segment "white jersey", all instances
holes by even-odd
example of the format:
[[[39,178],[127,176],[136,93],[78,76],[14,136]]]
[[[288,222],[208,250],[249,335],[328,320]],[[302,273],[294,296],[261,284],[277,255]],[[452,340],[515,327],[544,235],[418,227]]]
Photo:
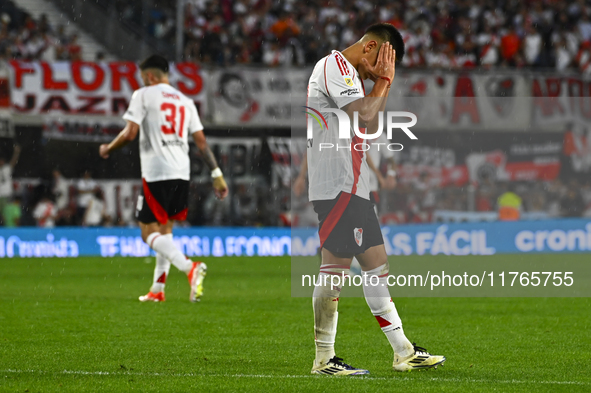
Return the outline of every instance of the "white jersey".
[[[12,171],[12,167],[8,164],[4,164],[0,169],[0,197],[10,198],[12,196],[13,192]]]
[[[81,207],[86,208],[92,198],[92,192],[97,188],[97,184],[94,180],[90,179],[82,178],[77,182],[77,188],[79,193],[77,199],[78,206]]]
[[[369,200],[369,170],[364,151],[365,141],[354,135],[351,128],[349,139],[339,139],[338,120],[335,114],[323,111],[323,108],[341,108],[348,104],[365,96],[363,83],[355,68],[350,64],[340,52],[334,51],[329,55],[318,61],[309,80],[308,89],[308,106],[317,108],[327,122],[323,125],[312,120],[312,139],[308,138],[307,158],[308,162],[309,188],[309,200],[332,200],[341,192],[350,193]],[[331,145],[335,147],[327,149],[320,147]],[[357,144],[357,149],[352,147]]]
[[[387,148],[388,144],[390,143],[385,132],[383,132],[378,138],[374,140],[370,140],[370,148],[367,153],[370,157],[376,169],[380,170],[380,163],[382,158],[387,159],[395,157],[395,153]],[[377,175],[372,171],[370,171],[370,176],[369,187],[370,191],[379,191],[379,183]]]
[[[93,196],[89,203],[87,209],[85,213],[85,224],[91,226],[96,226],[100,225],[103,219],[104,214],[105,210],[105,202]]]
[[[140,138],[139,143],[142,178],[147,182],[152,182],[177,179],[184,180],[190,180],[190,164],[188,140],[188,136],[198,131],[202,131],[203,127],[193,101],[168,84],[161,83],[156,85],[141,88],[133,93],[129,106],[123,118],[140,125]]]
[[[51,228],[55,226],[55,222],[54,219],[57,214],[57,210],[54,204],[50,201],[40,201],[36,206],[33,212],[33,217],[37,220],[38,226],[42,227]]]

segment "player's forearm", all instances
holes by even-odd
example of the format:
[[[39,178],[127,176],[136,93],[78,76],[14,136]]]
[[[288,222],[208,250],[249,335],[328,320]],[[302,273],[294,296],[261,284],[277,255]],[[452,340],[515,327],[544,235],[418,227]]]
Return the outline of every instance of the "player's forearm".
[[[375,84],[370,94],[359,100],[355,101],[348,106],[347,111],[351,117],[355,111],[358,113],[359,126],[366,127],[371,125],[372,121],[376,121],[374,129],[374,134],[377,127],[377,115],[379,112],[384,110],[389,92],[390,84],[384,79],[378,79]]]
[[[370,93],[364,98],[376,98],[380,97],[387,98],[390,90],[390,82],[384,78],[380,78],[375,82],[374,87]]]
[[[215,168],[219,168],[217,162],[213,153],[207,144],[203,145],[205,146],[199,146],[200,151],[203,159],[205,163],[212,172]]]
[[[139,132],[140,125],[130,121],[128,121],[125,127],[112,142],[107,145],[101,145],[99,151],[101,155],[108,154],[113,151],[121,148],[128,144],[136,138]],[[107,151],[105,151],[105,146],[106,148]],[[106,158],[106,156],[103,157]]]
[[[377,115],[373,117],[369,123],[366,128],[366,132],[369,134],[373,134],[377,132],[379,125],[379,115],[378,117]],[[376,99],[376,100],[380,101],[381,105],[377,113],[382,112],[385,110],[386,105],[387,101],[387,97]]]
[[[133,139],[129,139],[127,129],[123,129],[112,142],[108,144],[108,149],[109,153],[115,150],[117,150],[125,146],[130,143]]]

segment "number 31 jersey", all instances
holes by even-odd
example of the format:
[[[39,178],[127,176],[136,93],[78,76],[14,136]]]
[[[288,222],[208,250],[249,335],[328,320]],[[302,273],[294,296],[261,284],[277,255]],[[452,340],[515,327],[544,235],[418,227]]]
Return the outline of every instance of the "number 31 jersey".
[[[188,136],[195,132],[202,131],[203,127],[193,101],[168,84],[163,83],[141,88],[133,93],[129,106],[123,118],[140,125],[140,136],[139,143],[142,178],[147,182],[152,182],[177,179],[190,180],[190,164],[188,140]]]

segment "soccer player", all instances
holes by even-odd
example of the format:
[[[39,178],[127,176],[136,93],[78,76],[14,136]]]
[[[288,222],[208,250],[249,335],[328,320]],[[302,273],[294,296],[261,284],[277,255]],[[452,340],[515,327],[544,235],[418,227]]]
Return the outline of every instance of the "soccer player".
[[[404,43],[400,34],[390,23],[371,25],[360,40],[341,52],[335,51],[318,61],[309,80],[308,91],[308,105],[318,104],[319,110],[328,121],[327,128],[312,122],[312,138],[308,137],[307,159],[308,163],[309,195],[319,219],[319,232],[322,260],[320,271],[313,295],[314,324],[316,352],[312,373],[330,375],[353,375],[368,374],[367,370],[352,367],[336,356],[334,348],[337,325],[340,288],[331,286],[330,275],[347,275],[353,256],[358,260],[366,277],[363,281],[363,290],[367,303],[394,351],[393,370],[400,371],[435,367],[445,361],[445,357],[432,355],[409,341],[403,332],[402,323],[387,287],[388,261],[379,224],[369,196],[369,170],[363,149],[354,149],[353,145],[365,142],[350,130],[350,138],[346,140],[339,139],[338,130],[339,122],[335,114],[322,109],[337,107],[347,113],[352,120],[355,112],[359,115],[359,127],[365,127],[367,133],[376,133],[378,126],[378,112],[383,111],[395,73],[395,61],[401,61],[404,54]],[[366,95],[363,82],[366,78],[375,82],[372,92]],[[337,145],[349,147],[336,149]]]
[[[205,138],[202,125],[193,101],[188,98],[169,84],[168,74],[169,68],[167,60],[161,56],[153,55],[140,64],[141,76],[145,86],[134,92],[127,110],[123,117],[127,122],[126,126],[111,143],[100,145],[99,154],[106,159],[111,152],[128,144],[140,134],[140,157],[143,187],[142,194],[138,198],[136,216],[140,224],[142,238],[156,253],[156,264],[153,283],[148,294],[139,298],[143,302],[147,301],[160,302],[165,300],[164,289],[171,263],[187,275],[191,287],[190,294],[190,301],[198,301],[203,294],[203,279],[206,274],[206,265],[202,262],[192,262],[174,245],[172,233],[173,221],[184,221],[187,217],[190,170],[188,135],[192,136],[211,172],[214,191],[217,197],[223,199],[228,195],[228,189],[222,173]]]

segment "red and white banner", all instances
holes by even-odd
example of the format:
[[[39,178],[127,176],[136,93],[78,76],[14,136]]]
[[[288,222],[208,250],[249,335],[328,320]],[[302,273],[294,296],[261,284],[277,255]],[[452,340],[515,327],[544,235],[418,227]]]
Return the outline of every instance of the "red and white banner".
[[[54,63],[10,61],[10,89],[11,105],[14,113],[21,114],[51,116],[65,119],[65,115],[90,116],[120,118],[126,110],[132,93],[143,86],[138,65],[133,62],[96,63],[92,62],[58,62]],[[196,65],[191,63],[171,64],[170,75],[170,83],[195,101],[202,116],[207,115],[206,94],[203,71]]]
[[[578,76],[568,76],[497,71],[488,73],[470,72],[423,72],[412,70],[399,70],[391,88],[387,110],[410,111],[418,117],[417,130],[512,131],[564,131],[567,122],[589,122],[591,118],[591,81]],[[8,82],[0,74],[0,108],[10,106],[15,120],[21,123],[37,118],[43,120],[48,136],[74,138],[78,136],[97,138],[111,133],[127,107],[131,94],[142,85],[138,65],[133,62],[94,63],[90,62],[32,62],[10,61]],[[278,127],[289,128],[301,122],[301,106],[305,104],[306,89],[311,72],[310,68],[269,69],[234,67],[207,71],[192,63],[171,64],[171,84],[195,101],[205,125],[236,127]],[[365,81],[366,92],[371,91],[372,81]]]
[[[9,76],[7,70],[0,68],[0,138],[14,138],[14,129],[12,123],[10,107],[9,80]]]
[[[477,73],[434,73],[400,72],[393,83],[386,110],[414,112],[418,119],[416,130],[463,130],[476,132],[485,130],[500,131],[526,130],[530,124],[531,98],[527,97],[528,80],[524,75],[512,73],[481,74]],[[369,92],[370,83],[366,87]]]
[[[223,70],[212,71],[208,89],[212,103],[212,122],[217,125],[237,126],[242,127],[246,126],[283,127],[289,128],[292,123],[292,107],[297,107],[298,109],[294,116],[300,115],[301,105],[305,105],[306,90],[312,69],[282,69],[231,68]]]
[[[571,76],[563,77],[553,75],[534,76],[531,81],[532,113],[532,123],[540,130],[567,131],[571,128],[573,124],[589,124],[591,121],[591,79]]]

